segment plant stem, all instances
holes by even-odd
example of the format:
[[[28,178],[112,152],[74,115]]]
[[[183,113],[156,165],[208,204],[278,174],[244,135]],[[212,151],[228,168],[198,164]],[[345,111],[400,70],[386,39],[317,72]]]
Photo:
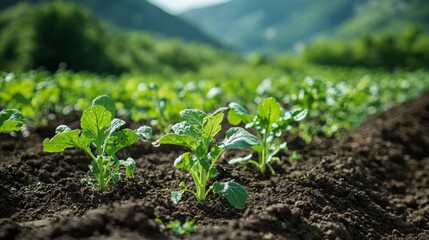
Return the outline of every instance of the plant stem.
[[[93,160],[97,162],[97,158],[95,156],[90,150],[82,148]]]
[[[260,162],[260,171],[263,175],[265,173],[266,169],[267,147],[267,137],[269,129],[269,127],[268,127],[263,135],[262,146],[262,152]]]
[[[99,157],[96,162],[98,169],[100,169],[100,171],[97,175],[96,173],[96,179],[98,180],[99,184],[99,191],[103,192],[104,191],[105,191],[107,186],[107,182],[105,180],[106,169],[103,163],[104,157]]]
[[[196,197],[197,199],[200,203],[204,202],[204,201],[206,197],[206,188],[207,182],[206,173],[205,169],[201,166],[199,166],[199,183],[200,184],[196,185],[197,195]]]

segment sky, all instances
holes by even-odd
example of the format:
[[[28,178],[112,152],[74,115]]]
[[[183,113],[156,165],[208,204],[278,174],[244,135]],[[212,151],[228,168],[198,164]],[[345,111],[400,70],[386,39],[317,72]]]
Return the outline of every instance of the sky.
[[[149,1],[158,6],[164,10],[172,14],[179,14],[191,9],[196,8],[204,7],[221,3],[229,1],[230,0],[149,0]]]

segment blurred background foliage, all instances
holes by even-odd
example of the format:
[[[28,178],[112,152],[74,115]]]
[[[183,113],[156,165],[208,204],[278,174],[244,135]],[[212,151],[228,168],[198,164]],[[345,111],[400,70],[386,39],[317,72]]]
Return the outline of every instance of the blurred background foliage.
[[[26,3],[18,4],[17,6],[3,12],[0,18],[1,33],[0,38],[0,63],[6,71],[27,71],[42,66],[49,70],[54,71],[58,68],[60,63],[65,62],[71,70],[83,70],[104,71],[111,69],[118,72],[118,66],[105,49],[110,44],[106,32],[96,18],[93,17],[90,12],[75,5],[59,2],[50,4],[42,4],[34,7]]]
[[[429,68],[429,37],[423,33],[423,30],[415,26],[408,26],[404,31],[398,34],[387,33],[379,34],[369,34],[362,37],[351,42],[340,40],[320,40],[305,48],[303,55],[306,60],[315,63],[328,65],[351,66],[349,67],[358,66],[372,68],[383,68],[387,69],[402,68],[416,69],[423,68]]]
[[[334,0],[330,1],[310,0],[233,0],[215,6],[188,11],[178,16],[171,15],[145,0],[0,0],[0,107],[16,108],[22,111],[29,120],[28,125],[34,127],[45,125],[58,114],[68,114],[74,111],[81,111],[90,105],[89,100],[103,94],[111,95],[117,103],[118,114],[134,121],[149,121],[158,132],[168,132],[172,122],[180,121],[179,112],[185,108],[199,108],[208,112],[234,101],[254,111],[264,97],[273,96],[287,108],[309,108],[308,119],[299,125],[301,137],[308,142],[319,135],[332,136],[357,126],[368,116],[386,110],[394,105],[408,100],[429,89],[429,0]]]
[[[87,9],[74,3],[62,1],[56,1],[35,5],[28,3],[20,3],[3,11],[0,16],[0,68],[4,71],[22,72],[41,67],[50,71],[56,71],[61,65],[68,69],[78,71],[85,70],[93,72],[117,74],[132,71],[137,72],[188,71],[197,70],[204,64],[208,64],[221,59],[231,59],[232,55],[223,50],[216,49],[204,43],[194,42],[185,43],[178,39],[157,39],[144,32],[132,31],[125,31],[118,29],[112,30],[108,28]]]
[[[399,68],[416,69],[429,67],[429,39],[427,35],[429,28],[429,2],[420,0],[405,1],[401,0],[337,0],[326,2],[311,0],[268,0],[263,2],[254,0],[234,0],[215,6],[188,11],[179,16],[173,16],[146,1],[126,0],[122,1],[78,0],[61,1],[47,0],[2,0],[0,7],[0,71],[23,72],[40,68],[54,72],[61,67],[76,71],[86,71],[117,75],[125,72],[164,73],[198,71],[203,67],[222,62],[264,65],[283,60],[286,55],[293,56],[295,62],[307,62],[316,64],[391,69]]]
[[[169,38],[179,38],[190,41],[198,41],[208,43],[216,46],[220,46],[219,42],[210,37],[187,21],[181,19],[169,14],[156,6],[145,0],[123,0],[119,1],[115,0],[2,0],[0,3],[0,9],[5,9],[13,6],[19,3],[27,3],[31,4],[48,3],[58,1],[74,3],[91,11],[96,17],[105,22],[107,27],[111,29],[121,29],[135,31],[144,31],[152,35],[163,36]]]

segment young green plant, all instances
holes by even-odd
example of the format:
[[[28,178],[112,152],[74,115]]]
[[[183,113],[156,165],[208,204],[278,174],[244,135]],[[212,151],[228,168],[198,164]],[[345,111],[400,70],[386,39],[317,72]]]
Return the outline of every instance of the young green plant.
[[[252,146],[259,144],[259,140],[254,136],[242,128],[235,127],[226,131],[226,136],[224,140],[220,142],[216,142],[215,136],[221,131],[221,126],[224,116],[224,112],[228,108],[222,108],[209,115],[200,110],[194,109],[186,109],[180,112],[180,116],[185,120],[172,126],[174,133],[166,135],[154,143],[154,147],[163,144],[170,144],[184,146],[192,150],[183,154],[175,160],[174,165],[177,169],[183,169],[187,171],[191,174],[196,189],[192,191],[191,187],[183,182],[180,183],[181,190],[172,192],[171,198],[174,203],[178,203],[181,199],[184,192],[192,193],[200,203],[204,202],[208,194],[212,191],[226,198],[231,205],[239,208],[243,208],[248,197],[247,191],[242,186],[237,183],[232,181],[226,182],[215,182],[209,187],[207,186],[210,179],[214,178],[218,173],[215,165],[218,159],[226,149],[246,149]]]
[[[77,147],[83,150],[91,157],[92,161],[89,168],[98,183],[98,187],[100,191],[106,190],[110,183],[117,184],[120,180],[120,169],[125,167],[125,173],[126,177],[134,177],[135,163],[131,157],[126,160],[120,160],[116,157],[116,153],[122,149],[137,142],[140,138],[143,140],[148,140],[152,133],[151,127],[143,126],[135,130],[125,129],[119,130],[126,123],[122,120],[114,118],[116,109],[114,100],[107,96],[101,96],[93,100],[92,106],[85,110],[82,115],[80,122],[81,129],[71,130],[67,125],[61,125],[57,127],[55,136],[51,139],[45,139],[43,143],[43,150],[50,153],[63,151],[67,148]]]
[[[19,131],[26,121],[25,117],[23,116],[21,112],[15,109],[3,109],[0,113],[0,133],[8,132]]]
[[[165,226],[168,228],[172,230],[174,234],[178,236],[182,236],[188,234],[196,232],[198,229],[198,228],[195,224],[195,220],[186,220],[183,224],[178,220],[173,220],[175,221],[171,221]]]
[[[287,143],[282,141],[280,138],[283,132],[292,128],[291,122],[300,121],[305,118],[307,114],[307,110],[297,110],[289,112],[282,108],[278,102],[274,98],[270,97],[270,98],[263,99],[262,103],[258,106],[257,114],[253,116],[250,115],[248,111],[237,103],[232,103],[229,105],[230,109],[228,113],[228,121],[233,125],[237,125],[242,122],[246,124],[246,128],[251,128],[255,130],[261,143],[251,148],[258,153],[258,157],[255,161],[252,154],[246,155],[248,156],[233,159],[228,162],[231,164],[239,163],[244,164],[253,164],[263,175],[268,168],[273,175],[275,172],[271,165],[273,163],[279,160],[279,158],[274,156],[281,150],[287,150]]]
[[[153,112],[154,111],[155,111],[157,116],[156,120],[157,126],[162,132],[167,133],[170,131],[171,124],[170,123],[170,115],[166,108],[167,106],[168,99],[160,97],[159,92],[159,87],[153,82],[149,84],[149,90],[151,90],[151,95],[153,95],[151,102],[154,106]]]

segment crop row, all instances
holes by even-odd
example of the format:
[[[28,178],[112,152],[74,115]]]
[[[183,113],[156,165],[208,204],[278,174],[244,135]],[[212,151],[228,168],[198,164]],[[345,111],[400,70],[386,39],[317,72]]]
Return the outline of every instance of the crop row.
[[[305,70],[286,73],[273,72],[269,78],[261,79],[257,72],[244,70],[236,75],[226,74],[221,78],[209,73],[204,74],[176,76],[174,81],[165,76],[149,75],[125,75],[118,77],[103,77],[86,73],[75,73],[61,70],[53,74],[37,71],[21,74],[2,73],[0,80],[0,106],[18,109],[30,120],[28,124],[32,126],[46,125],[55,113],[67,114],[72,111],[82,111],[90,106],[87,99],[106,94],[115,99],[119,116],[127,116],[137,122],[145,119],[159,133],[168,133],[172,126],[171,123],[180,121],[180,109],[191,108],[213,111],[229,102],[235,102],[252,111],[256,110],[256,106],[261,103],[262,99],[271,96],[279,100],[282,106],[289,108],[309,109],[309,114],[306,120],[300,124],[300,136],[309,142],[315,137],[321,135],[331,136],[357,126],[369,115],[382,111],[416,96],[429,87],[429,73],[422,71],[409,72],[405,71],[388,72],[347,69],[323,68],[312,67]],[[261,74],[268,74],[269,70],[260,69]],[[188,80],[197,78],[206,80]]]
[[[209,180],[217,176],[216,162],[223,152],[229,149],[236,149],[243,150],[251,147],[259,155],[252,161],[252,155],[242,158],[233,159],[228,163],[254,164],[263,175],[267,166],[274,173],[271,163],[280,160],[274,156],[281,150],[286,150],[288,145],[279,138],[285,130],[290,130],[293,122],[297,122],[303,119],[307,114],[306,110],[285,111],[274,98],[265,98],[258,107],[257,113],[253,116],[244,108],[236,103],[231,103],[229,107],[222,107],[210,115],[199,109],[185,109],[180,112],[183,121],[172,126],[173,133],[163,136],[152,144],[156,147],[162,144],[170,144],[182,146],[188,148],[190,152],[185,152],[174,161],[174,167],[188,171],[194,181],[192,185],[182,181],[178,190],[171,193],[171,200],[176,204],[180,201],[184,193],[192,193],[199,202],[203,203],[208,195],[212,192],[226,198],[231,205],[238,208],[243,208],[248,198],[248,194],[245,188],[235,181],[221,182],[217,181],[208,186]],[[146,125],[134,130],[122,129],[126,122],[115,117],[116,113],[116,104],[112,98],[104,95],[93,100],[92,105],[83,112],[80,121],[81,129],[73,130],[65,125],[58,126],[54,137],[43,141],[43,151],[52,153],[61,152],[68,148],[80,148],[92,159],[88,169],[93,175],[80,180],[81,184],[89,185],[103,191],[109,188],[111,184],[117,184],[123,176],[133,179],[136,168],[135,160],[129,157],[125,160],[120,159],[115,155],[120,150],[140,140],[146,141],[150,139],[152,134],[152,129]],[[15,109],[5,109],[0,112],[0,132],[18,131],[25,123],[25,119],[21,112]],[[166,227],[171,229],[177,236],[197,231],[194,220],[186,220],[183,224],[178,220],[167,223]],[[226,131],[224,140],[218,142],[216,137],[221,130],[226,110],[228,112],[228,121],[232,124],[246,123],[246,128],[252,128],[257,133],[257,137],[240,127],[233,127]],[[164,225],[161,220],[157,219],[158,223]]]
[[[251,147],[258,155],[258,159],[252,160],[252,154],[244,158],[233,159],[228,163],[252,163],[264,174],[267,165],[274,174],[271,164],[279,160],[275,155],[281,150],[287,150],[286,142],[282,142],[279,138],[284,130],[289,130],[293,127],[290,123],[302,120],[307,114],[307,110],[285,111],[274,98],[267,98],[259,105],[257,113],[253,116],[244,108],[236,103],[231,103],[229,107],[220,108],[210,115],[198,109],[184,109],[179,114],[185,120],[172,126],[174,133],[168,134],[153,143],[154,147],[163,144],[172,144],[187,147],[190,151],[183,154],[174,161],[175,167],[189,172],[193,180],[193,186],[182,181],[179,185],[180,189],[171,193],[171,200],[176,204],[180,201],[184,193],[191,193],[202,204],[211,191],[227,199],[232,206],[239,208],[244,207],[248,197],[246,189],[234,181],[222,182],[215,182],[208,187],[209,180],[217,176],[216,161],[226,149],[246,149]],[[51,139],[45,139],[43,146],[44,152],[61,152],[68,148],[79,148],[86,152],[92,160],[89,169],[93,176],[81,179],[81,184],[87,184],[104,191],[112,184],[118,183],[124,174],[126,178],[133,178],[136,166],[133,158],[122,160],[115,155],[118,151],[140,140],[148,141],[152,134],[152,129],[145,125],[135,130],[121,129],[125,122],[115,117],[116,113],[116,104],[113,99],[105,95],[92,100],[92,106],[83,112],[80,122],[81,129],[72,130],[67,125],[61,125],[56,128],[56,135]],[[21,112],[15,109],[5,109],[0,112],[0,132],[18,131],[25,123],[25,119]],[[216,136],[222,129],[225,111],[229,111],[228,118],[231,124],[246,123],[246,128],[252,128],[257,132],[258,138],[242,128],[234,127],[227,130],[225,139],[220,142],[216,142]],[[183,224],[178,220],[168,222],[166,227],[171,229],[177,236],[197,231],[194,220],[186,220]],[[159,224],[164,225],[161,219],[155,219]],[[121,173],[123,169],[125,174]]]
[[[293,122],[298,122],[305,118],[308,110],[285,111],[274,98],[265,98],[259,106],[256,114],[252,115],[244,108],[236,103],[231,103],[229,107],[223,107],[210,114],[198,109],[185,109],[179,112],[184,121],[177,123],[172,126],[173,133],[166,134],[152,144],[157,147],[163,144],[170,144],[185,147],[190,150],[177,158],[174,162],[175,167],[189,172],[193,180],[193,186],[181,181],[179,190],[171,193],[171,200],[177,204],[185,192],[193,194],[199,202],[203,203],[210,192],[219,194],[227,199],[231,205],[240,208],[244,207],[248,194],[244,187],[234,181],[224,182],[215,182],[208,187],[209,180],[217,176],[216,161],[227,149],[236,149],[243,150],[251,148],[258,154],[256,158],[251,154],[243,158],[230,159],[229,164],[253,164],[263,175],[268,167],[273,175],[274,171],[271,165],[280,159],[275,156],[280,150],[287,150],[287,143],[281,140],[282,133],[293,128]],[[135,143],[140,139],[146,141],[150,139],[152,134],[152,129],[146,125],[134,130],[122,129],[126,122],[115,117],[116,113],[116,102],[106,94],[93,100],[92,105],[83,112],[80,122],[81,129],[73,130],[66,125],[61,125],[56,128],[56,135],[51,139],[45,139],[43,143],[43,151],[52,153],[61,152],[68,148],[80,148],[92,159],[89,169],[94,177],[81,180],[82,184],[98,185],[99,191],[105,191],[111,183],[116,184],[121,180],[121,169],[125,169],[125,177],[133,178],[136,167],[134,159],[130,158],[121,161],[115,154],[122,149]],[[17,131],[25,119],[17,109],[0,111],[0,132]],[[228,121],[235,125],[241,122],[247,123],[245,127],[253,129],[257,136],[240,127],[233,127],[225,132],[225,140],[218,142],[216,137],[221,130],[224,116],[228,110]]]
[[[133,178],[136,166],[132,158],[120,159],[116,156],[117,152],[141,139],[147,142],[152,136],[152,128],[156,128],[157,141],[153,142],[154,148],[165,143],[185,147],[189,150],[174,160],[174,167],[187,171],[192,178],[192,183],[181,182],[177,190],[171,193],[171,200],[177,204],[184,194],[191,194],[202,204],[210,193],[222,195],[233,207],[244,208],[248,195],[246,189],[235,181],[224,182],[210,181],[217,176],[216,162],[223,152],[229,149],[253,149],[253,154],[228,160],[228,164],[244,164],[252,166],[263,174],[268,171],[274,175],[273,164],[279,160],[277,153],[288,150],[287,144],[281,137],[285,131],[295,132],[308,141],[320,135],[330,136],[358,125],[368,116],[416,96],[429,87],[429,74],[420,71],[414,72],[374,73],[327,69],[323,77],[303,77],[298,74],[275,76],[259,81],[247,81],[236,79],[229,81],[210,80],[198,81],[180,80],[172,82],[158,76],[136,76],[128,75],[104,78],[91,74],[60,71],[52,75],[44,72],[32,72],[19,75],[3,73],[0,80],[0,106],[9,108],[0,111],[0,132],[16,131],[27,122],[30,127],[44,125],[58,113],[66,115],[73,111],[82,112],[79,129],[72,130],[66,125],[59,126],[54,137],[43,142],[44,152],[60,152],[72,147],[80,148],[92,159],[89,169],[93,177],[82,179],[81,183],[91,185],[102,191],[119,182],[124,177]],[[115,115],[150,124],[134,130],[122,129],[125,122]],[[246,128],[232,127],[225,131],[225,138],[220,142],[216,136],[222,129],[225,114],[231,126],[240,124]],[[169,222],[172,228],[193,230],[193,222],[187,222],[183,226],[178,222]],[[102,94],[111,95],[116,101]],[[332,80],[349,78],[347,81]],[[96,98],[91,103],[87,98]]]

